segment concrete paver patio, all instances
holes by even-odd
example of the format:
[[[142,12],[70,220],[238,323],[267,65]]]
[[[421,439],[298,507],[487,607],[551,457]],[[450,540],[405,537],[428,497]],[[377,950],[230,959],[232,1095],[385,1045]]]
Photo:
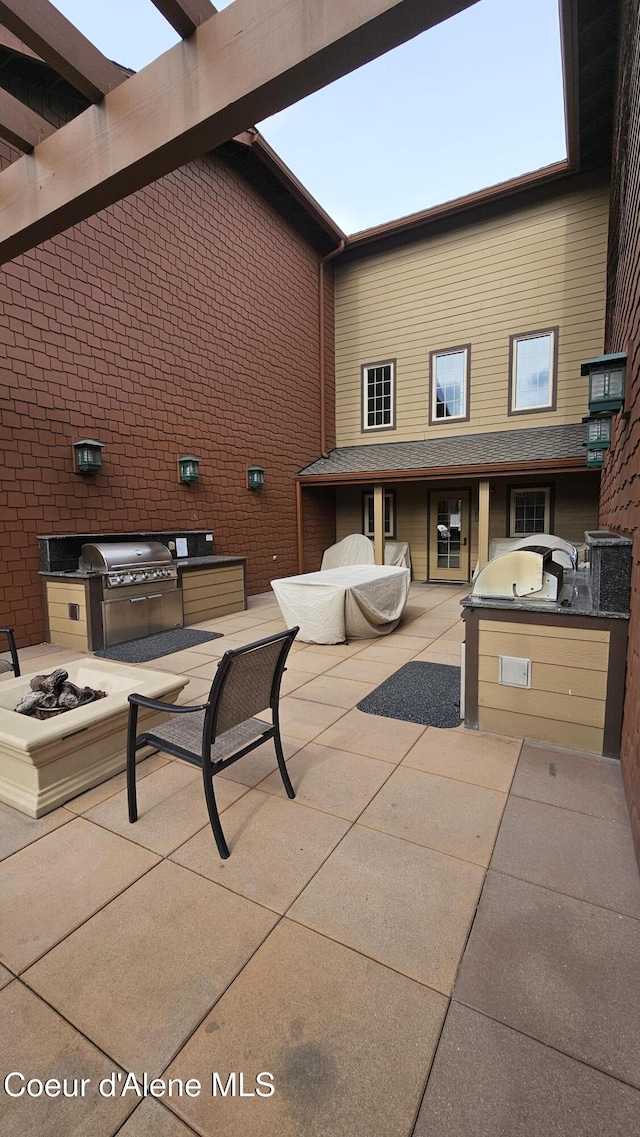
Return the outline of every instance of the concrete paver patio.
[[[163,754],[153,755],[138,766],[140,821],[129,826],[122,774],[36,822],[0,804],[0,998],[2,1070],[36,1078],[91,1078],[85,1098],[0,1097],[2,1137],[153,1137],[309,1137],[552,1137],[606,1137],[635,1131],[640,1113],[640,885],[617,762],[460,729],[442,730],[361,713],[355,704],[406,662],[417,659],[458,664],[461,634],[457,588],[413,584],[406,617],[388,638],[325,646],[294,644],[283,686],[282,715],[285,753],[297,798],[285,797],[270,742],[243,758],[215,781],[232,858],[221,863],[209,828],[199,772]],[[202,701],[223,651],[284,627],[273,595],[253,598],[248,610],[215,622],[224,637],[146,665],[185,674],[190,681],[179,701]],[[100,1077],[127,1072],[201,1081],[200,1096],[102,1098],[97,1089]],[[231,1071],[244,1074],[244,1094],[254,1091],[258,1072],[273,1073],[274,1096],[211,1096],[212,1072],[225,1083]],[[50,670],[73,655],[46,645],[21,652],[24,670]]]

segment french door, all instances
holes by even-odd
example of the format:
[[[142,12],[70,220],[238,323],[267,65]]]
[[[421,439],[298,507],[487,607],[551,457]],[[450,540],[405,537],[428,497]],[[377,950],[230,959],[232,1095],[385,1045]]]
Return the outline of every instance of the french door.
[[[465,582],[469,580],[470,555],[469,490],[455,488],[429,492],[429,581],[458,581]]]

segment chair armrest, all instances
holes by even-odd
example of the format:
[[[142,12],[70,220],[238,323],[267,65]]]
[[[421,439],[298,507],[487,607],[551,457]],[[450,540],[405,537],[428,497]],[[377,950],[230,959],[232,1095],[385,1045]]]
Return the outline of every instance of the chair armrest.
[[[128,698],[129,703],[133,705],[143,707],[151,710],[182,714],[205,710],[208,708],[209,704],[195,705],[179,705],[166,703],[161,701],[155,700],[136,694],[131,694]]]

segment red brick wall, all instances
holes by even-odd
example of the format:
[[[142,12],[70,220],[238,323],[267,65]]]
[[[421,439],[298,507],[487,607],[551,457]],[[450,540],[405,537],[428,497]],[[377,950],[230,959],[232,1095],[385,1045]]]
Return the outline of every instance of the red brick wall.
[[[634,539],[631,616],[622,747],[622,767],[637,851],[640,859],[640,0],[624,0],[621,20],[622,40],[619,68],[619,93],[612,184],[606,351],[628,351],[628,363],[626,409],[631,413],[627,421],[619,414],[615,419],[612,445],[604,465],[601,494],[600,524]]]
[[[36,534],[45,533],[187,529],[212,529],[216,552],[247,555],[249,593],[265,591],[271,578],[297,572],[294,476],[299,468],[319,457],[318,254],[223,157],[218,155],[193,163],[0,269],[0,536],[3,566],[0,597],[0,625],[15,625],[19,645],[42,641],[44,632]],[[72,472],[71,442],[88,435],[104,443],[102,474],[85,478]],[[334,522],[328,509],[314,516],[308,568],[319,567],[319,551],[334,540]],[[327,271],[327,353],[329,445],[335,444],[331,432],[333,396],[332,268]],[[201,481],[190,488],[178,483],[177,457],[192,452],[201,458]],[[246,467],[254,462],[266,467],[266,487],[257,493],[246,490]]]

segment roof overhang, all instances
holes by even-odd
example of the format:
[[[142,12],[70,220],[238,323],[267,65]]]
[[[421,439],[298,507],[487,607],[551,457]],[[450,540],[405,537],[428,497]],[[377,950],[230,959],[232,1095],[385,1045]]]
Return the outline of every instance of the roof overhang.
[[[508,463],[490,463],[483,465],[476,464],[412,469],[365,471],[354,473],[320,475],[310,475],[298,474],[296,480],[304,486],[328,486],[394,483],[401,482],[432,481],[446,482],[495,477],[523,476],[530,475],[548,476],[560,473],[587,472],[584,457]]]

